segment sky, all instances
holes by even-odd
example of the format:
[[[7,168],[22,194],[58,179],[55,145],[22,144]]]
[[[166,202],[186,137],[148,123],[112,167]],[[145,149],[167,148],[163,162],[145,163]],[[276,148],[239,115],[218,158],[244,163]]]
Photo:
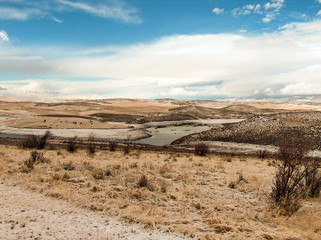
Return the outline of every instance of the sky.
[[[187,99],[270,98],[300,96],[321,95],[321,0],[0,0],[0,95],[18,97],[96,98],[143,98],[147,99],[164,98]]]

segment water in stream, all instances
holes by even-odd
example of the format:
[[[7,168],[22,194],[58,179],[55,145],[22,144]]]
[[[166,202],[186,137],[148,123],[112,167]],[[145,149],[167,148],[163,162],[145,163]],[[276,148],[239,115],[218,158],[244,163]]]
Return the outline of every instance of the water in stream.
[[[175,140],[184,136],[194,133],[205,131],[210,129],[212,127],[208,126],[169,126],[167,127],[161,128],[153,127],[145,129],[146,133],[152,135],[151,137],[142,139],[135,141],[135,143],[148,144],[152,145],[161,146],[169,144]]]
[[[180,126],[166,126],[162,128],[158,126],[150,127],[145,129],[145,132],[151,135],[151,137],[138,140],[133,143],[138,143],[154,145],[159,146],[167,145],[171,143],[175,140],[187,135],[204,131],[211,129],[211,126],[205,125],[201,126],[185,125]],[[199,119],[197,120],[174,121],[162,122],[162,124],[166,123],[172,124],[185,122],[183,123],[191,123],[215,125],[220,124],[237,123],[245,120],[243,119]]]

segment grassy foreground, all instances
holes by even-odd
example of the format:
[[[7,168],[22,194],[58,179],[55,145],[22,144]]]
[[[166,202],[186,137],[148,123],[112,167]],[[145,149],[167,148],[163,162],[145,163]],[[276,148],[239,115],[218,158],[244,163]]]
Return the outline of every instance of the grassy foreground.
[[[307,199],[302,202],[302,208],[290,217],[280,216],[276,209],[272,209],[267,196],[271,189],[271,185],[275,170],[266,159],[209,155],[205,157],[201,157],[186,153],[178,153],[143,151],[132,151],[125,155],[122,150],[111,152],[107,150],[101,150],[92,155],[88,155],[87,151],[81,150],[71,153],[61,149],[55,150],[42,150],[37,152],[43,154],[31,170],[26,166],[25,161],[30,158],[31,150],[20,149],[13,146],[0,146],[0,175],[1,181],[10,181],[34,191],[40,192],[47,196],[68,200],[76,205],[130,222],[140,223],[147,227],[157,228],[172,232],[178,232],[197,239],[282,239],[292,240],[299,239],[321,239],[321,199]]]

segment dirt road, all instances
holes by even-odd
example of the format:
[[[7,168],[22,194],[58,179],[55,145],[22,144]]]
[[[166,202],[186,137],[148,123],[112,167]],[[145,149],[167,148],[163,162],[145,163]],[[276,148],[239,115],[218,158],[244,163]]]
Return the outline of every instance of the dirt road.
[[[93,239],[105,239],[103,240],[126,239],[148,240],[161,239],[186,239],[186,238],[168,234],[158,231],[154,231],[143,229],[136,225],[128,225],[120,222],[114,219],[108,218],[97,213],[76,207],[65,201],[42,196],[41,194],[30,192],[19,187],[10,185],[6,182],[0,182],[0,239]]]

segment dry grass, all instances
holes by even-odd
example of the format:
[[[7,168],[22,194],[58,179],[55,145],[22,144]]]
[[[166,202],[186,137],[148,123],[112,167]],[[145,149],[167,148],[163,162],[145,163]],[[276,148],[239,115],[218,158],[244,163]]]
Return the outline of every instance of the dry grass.
[[[175,154],[131,151],[127,156],[120,150],[113,152],[108,151],[97,151],[94,157],[88,156],[85,149],[70,153],[65,150],[54,151],[42,150],[43,155],[48,161],[34,165],[33,169],[27,172],[21,171],[24,161],[30,157],[30,151],[13,147],[0,146],[0,173],[1,179],[9,178],[19,184],[48,196],[65,199],[77,205],[131,222],[140,223],[148,227],[158,228],[171,232],[179,232],[188,236],[203,239],[288,239],[296,237],[300,239],[321,239],[321,222],[319,221],[321,212],[321,199],[307,199],[300,210],[290,217],[279,216],[275,210],[271,209],[266,196],[271,189],[271,185],[275,169],[265,160],[254,158],[246,158],[230,157],[228,162],[224,156],[209,155],[205,157],[193,156],[189,154]],[[228,187],[232,181],[235,187]]]

